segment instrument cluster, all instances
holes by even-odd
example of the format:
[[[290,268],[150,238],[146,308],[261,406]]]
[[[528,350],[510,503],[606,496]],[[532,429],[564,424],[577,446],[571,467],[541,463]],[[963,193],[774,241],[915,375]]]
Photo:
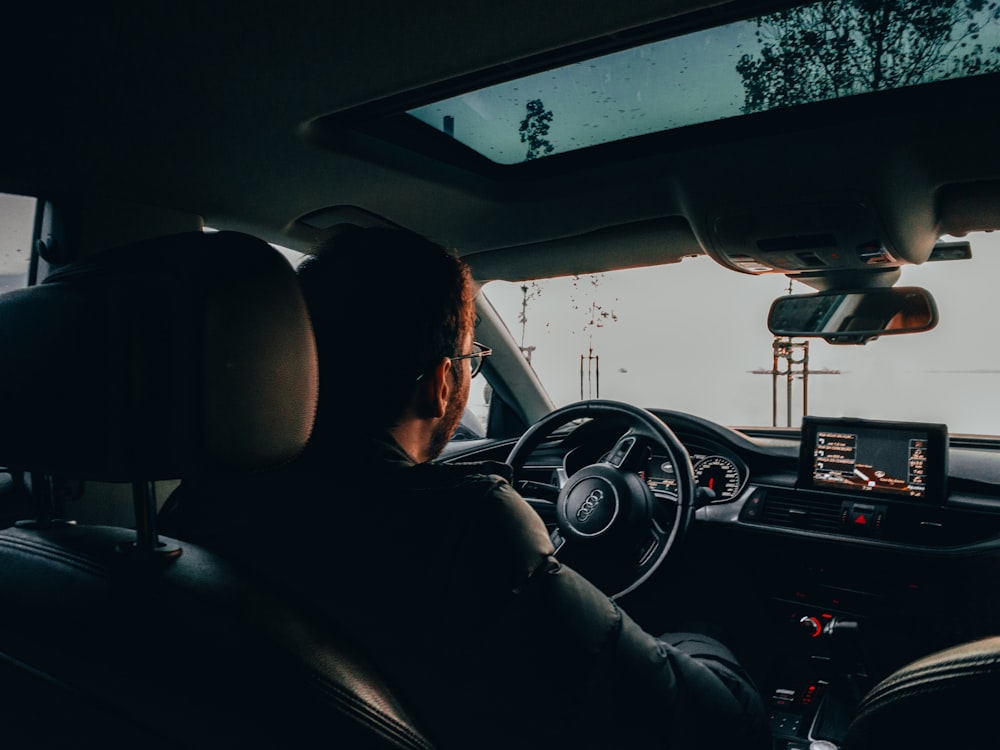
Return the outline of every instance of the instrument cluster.
[[[717,503],[728,502],[738,497],[746,485],[748,478],[748,468],[737,456],[728,453],[717,446],[702,446],[687,444],[692,465],[695,485],[714,494],[710,502]],[[676,499],[677,493],[677,481],[675,467],[668,457],[654,453],[647,461],[643,477],[654,494]]]

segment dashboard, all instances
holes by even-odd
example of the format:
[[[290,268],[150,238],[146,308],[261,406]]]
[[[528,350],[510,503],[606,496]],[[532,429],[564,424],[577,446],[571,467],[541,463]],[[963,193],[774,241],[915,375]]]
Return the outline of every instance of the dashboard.
[[[769,698],[775,735],[802,739],[808,725],[787,724],[805,717],[817,691],[829,690],[847,715],[863,691],[900,666],[938,650],[1000,633],[1000,460],[1000,439],[948,434],[944,425],[810,418],[799,428],[730,428],[684,412],[652,409],[684,446],[702,497],[681,551],[649,584],[628,595],[627,611],[652,632],[667,632],[679,617],[724,625],[743,663]],[[627,426],[584,423],[554,432],[527,458],[519,479],[538,483],[518,488],[551,529],[556,522],[556,488],[583,467],[615,453]],[[633,466],[658,500],[669,504],[677,499],[678,469],[661,449],[649,448]],[[456,460],[505,459],[513,442],[489,442],[456,455]]]
[[[703,491],[695,522],[784,536],[898,550],[904,548],[923,553],[1000,551],[1000,439],[948,435],[944,425],[807,418],[801,430],[782,428],[730,428],[688,413],[656,409],[650,410],[675,432],[690,457],[695,484]],[[603,458],[622,434],[614,425],[601,430],[586,424],[556,434],[539,446],[524,467],[525,478],[556,487],[580,468]],[[676,501],[677,471],[670,458],[651,448],[636,469],[657,499]],[[505,460],[510,444],[489,441],[456,454],[463,460],[482,458]],[[825,461],[818,453],[831,450],[818,442],[848,436]]]
[[[653,412],[671,426],[691,454],[699,487],[722,488],[709,506],[698,510],[698,520],[787,536],[822,539],[842,544],[931,553],[1000,551],[1000,441],[977,437],[949,436],[945,425],[856,419],[805,417],[801,430],[775,429],[730,429],[693,416],[674,412]]]

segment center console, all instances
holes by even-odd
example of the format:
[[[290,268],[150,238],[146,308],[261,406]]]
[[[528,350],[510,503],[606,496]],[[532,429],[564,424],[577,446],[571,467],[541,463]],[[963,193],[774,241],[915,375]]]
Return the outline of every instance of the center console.
[[[925,542],[924,528],[942,511],[946,496],[948,434],[944,425],[831,418],[807,417],[803,419],[798,479],[792,500],[779,492],[762,490],[758,501],[747,503],[744,521],[785,526],[871,540]],[[776,750],[832,750],[840,746],[860,700],[873,683],[869,675],[873,655],[866,652],[866,629],[885,627],[887,608],[878,572],[869,568],[866,574],[835,570],[819,560],[788,560],[770,597],[779,643],[765,693]]]
[[[852,651],[856,647],[858,634],[863,625],[859,620],[804,606],[788,610],[788,647],[778,658],[765,697],[775,750],[831,750],[840,746],[860,700],[870,685],[867,673]]]

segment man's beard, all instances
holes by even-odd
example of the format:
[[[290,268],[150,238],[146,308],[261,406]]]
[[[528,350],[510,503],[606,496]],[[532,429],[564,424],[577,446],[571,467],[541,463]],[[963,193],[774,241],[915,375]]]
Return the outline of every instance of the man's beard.
[[[467,403],[470,389],[470,378],[466,376],[464,367],[452,368],[452,373],[456,382],[456,387],[446,408],[446,412],[436,426],[431,437],[429,453],[431,459],[436,458],[445,448],[459,424]]]

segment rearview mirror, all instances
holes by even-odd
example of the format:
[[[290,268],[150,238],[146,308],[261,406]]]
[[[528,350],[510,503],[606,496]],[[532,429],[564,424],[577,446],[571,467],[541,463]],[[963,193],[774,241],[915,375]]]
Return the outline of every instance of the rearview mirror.
[[[917,287],[879,288],[825,291],[813,294],[791,295],[777,299],[772,304],[768,318],[768,328],[775,336],[798,337],[822,337],[831,343],[842,344],[863,344],[879,336],[921,332],[933,328],[938,322],[937,308],[933,298],[927,290]]]

